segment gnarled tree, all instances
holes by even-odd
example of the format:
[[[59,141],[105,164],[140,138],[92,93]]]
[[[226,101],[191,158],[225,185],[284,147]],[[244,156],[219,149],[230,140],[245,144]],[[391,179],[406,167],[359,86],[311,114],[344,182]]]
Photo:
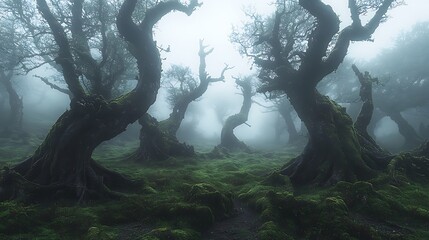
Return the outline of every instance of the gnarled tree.
[[[126,92],[127,81],[136,75],[136,70],[132,55],[127,50],[127,45],[116,32],[115,21],[115,14],[121,2],[114,0],[108,0],[90,1],[78,0],[69,5],[59,1],[55,1],[50,4],[51,11],[56,13],[56,19],[63,27],[68,36],[71,53],[74,58],[74,63],[79,74],[79,78],[85,91],[101,96],[107,100],[114,98]],[[57,73],[50,76],[36,76],[53,89],[69,95],[72,99],[72,93],[67,89],[61,76],[62,71],[61,67],[55,60],[56,47],[47,25],[37,24],[44,19],[34,11],[35,3],[27,0],[17,2],[10,0],[4,0],[3,8],[9,11],[22,30],[26,32],[28,39],[32,39],[31,44],[31,51],[23,65],[28,72],[43,65],[48,65]]]
[[[4,124],[4,126],[0,127],[0,136],[20,135],[22,132],[23,108],[23,102],[22,97],[18,94],[13,78],[21,72],[21,60],[27,53],[28,49],[24,47],[25,43],[20,44],[19,40],[21,36],[9,14],[5,13],[0,23],[0,53],[2,57],[0,61],[0,88],[4,89],[3,93],[8,96],[9,110],[8,116]]]
[[[154,102],[160,85],[161,67],[161,61],[158,49],[153,38],[153,26],[163,17],[171,11],[180,11],[190,15],[198,4],[198,1],[191,1],[189,5],[184,5],[177,1],[172,1],[156,3],[145,11],[144,15],[138,24],[132,16],[136,8],[137,0],[125,0],[120,7],[116,17],[116,23],[118,31],[129,45],[131,53],[137,61],[138,75],[138,83],[133,90],[110,101],[106,101],[100,92],[90,94],[84,91],[80,78],[82,73],[76,61],[79,56],[72,55],[72,39],[68,38],[66,31],[45,0],[37,0],[37,7],[50,29],[57,48],[56,62],[60,65],[64,79],[73,96],[69,110],[62,114],[50,131],[45,140],[31,157],[5,171],[1,183],[2,188],[1,195],[2,199],[17,197],[23,192],[31,197],[45,197],[49,198],[58,194],[62,197],[69,197],[81,200],[86,198],[112,196],[116,196],[112,190],[129,185],[131,181],[119,174],[104,168],[92,159],[92,153],[99,144],[114,137],[125,130],[127,126],[141,117]],[[76,1],[70,7],[74,8],[82,1]]]
[[[185,143],[180,143],[177,138],[176,134],[181,124],[190,103],[201,97],[207,90],[210,83],[224,81],[224,75],[227,70],[232,69],[226,64],[219,77],[215,78],[211,77],[206,71],[206,58],[213,50],[213,48],[206,50],[207,46],[203,45],[203,41],[200,39],[199,52],[199,84],[193,76],[189,68],[173,65],[171,69],[166,72],[164,82],[167,86],[169,102],[173,109],[168,118],[158,123],[157,120],[148,114],[142,117],[139,121],[142,127],[140,134],[140,147],[131,155],[129,159],[134,161],[143,162],[150,160],[164,160],[171,156],[191,156],[195,154],[193,148]]]
[[[405,111],[427,106],[429,99],[427,93],[429,89],[429,71],[427,67],[429,44],[427,40],[429,36],[429,26],[428,22],[421,22],[404,32],[396,39],[394,47],[384,50],[374,60],[371,64],[371,72],[379,71],[376,73],[381,76],[386,76],[383,82],[384,87],[375,89],[375,99],[378,108],[393,120],[398,125],[399,133],[404,137],[405,141],[404,148],[415,147],[424,141],[421,132],[417,132],[411,123],[409,122],[410,118],[406,116]],[[414,124],[415,127],[419,124]],[[423,120],[422,122],[428,123]]]
[[[337,69],[346,55],[351,41],[358,41],[367,40],[385,18],[385,14],[393,4],[395,0],[371,1],[348,0],[352,23],[340,30],[340,20],[331,7],[320,0],[302,0],[298,1],[278,1],[278,7],[275,15],[271,20],[263,21],[259,18],[254,19],[242,36],[235,39],[243,47],[243,52],[253,57],[260,70],[259,76],[264,85],[258,91],[266,92],[279,90],[285,92],[294,108],[308,130],[309,140],[302,154],[295,158],[282,169],[282,173],[289,176],[292,182],[297,185],[311,184],[326,185],[334,184],[339,181],[354,181],[375,176],[376,170],[385,167],[387,163],[385,156],[379,157],[378,153],[373,153],[371,144],[355,128],[351,119],[342,107],[317,91],[316,86],[323,78]],[[373,9],[374,14],[365,25],[361,22],[360,16]]]
[[[246,77],[242,79],[236,77],[236,84],[240,87],[243,97],[243,103],[239,113],[233,115],[228,117],[225,122],[222,128],[221,133],[221,142],[216,148],[220,149],[224,149],[228,151],[239,151],[250,152],[250,148],[243,142],[236,137],[234,133],[234,129],[239,126],[246,123],[252,103],[252,97],[255,93],[253,92],[252,83],[252,77]]]

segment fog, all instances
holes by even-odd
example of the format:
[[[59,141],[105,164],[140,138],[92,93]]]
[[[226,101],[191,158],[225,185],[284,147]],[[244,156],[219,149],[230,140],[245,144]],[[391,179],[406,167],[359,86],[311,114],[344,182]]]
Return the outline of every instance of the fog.
[[[191,103],[181,129],[178,133],[179,139],[194,144],[202,144],[212,146],[218,145],[223,121],[229,116],[238,112],[241,107],[243,96],[234,81],[233,77],[252,75],[257,75],[257,70],[251,59],[241,56],[238,51],[237,46],[231,43],[230,36],[234,28],[240,29],[246,20],[244,11],[251,10],[260,14],[273,14],[274,6],[264,1],[236,0],[203,0],[203,5],[190,16],[179,13],[170,14],[159,22],[156,27],[155,36],[158,46],[164,49],[169,48],[169,52],[161,51],[163,71],[170,68],[173,64],[177,64],[189,67],[196,77],[199,69],[198,43],[200,39],[204,39],[204,44],[215,50],[206,57],[207,66],[206,71],[210,76],[217,77],[226,63],[234,68],[226,72],[224,82],[211,83],[206,93],[196,101]],[[69,108],[69,96],[52,89],[38,79],[36,75],[48,76],[56,73],[47,67],[42,67],[28,73],[24,76],[19,76],[14,79],[18,93],[23,97],[24,107],[24,130],[42,135],[46,134],[50,127],[63,112]],[[359,63],[363,69],[385,49],[394,47],[396,38],[402,33],[418,22],[429,21],[429,16],[425,11],[429,6],[429,2],[422,0],[413,0],[390,11],[388,19],[378,28],[373,36],[373,41],[351,43],[348,56],[349,63]],[[287,132],[283,133],[280,143],[275,137],[277,129],[273,126],[280,124],[282,117],[272,108],[273,103],[265,98],[263,94],[256,94],[253,99],[259,104],[253,104],[250,111],[248,121],[234,130],[238,138],[252,146],[262,145],[269,146],[284,146],[288,140]],[[403,138],[399,133],[397,125],[386,116],[376,123],[374,134],[379,141],[393,151],[400,148],[403,143]],[[167,119],[172,109],[166,101],[167,91],[162,87],[159,92],[156,103],[148,111],[159,120]],[[331,4],[339,15],[343,26],[350,22],[346,1],[342,5],[337,0],[324,1]],[[139,127],[135,124],[124,134],[130,134],[134,137],[138,137]],[[417,129],[421,122],[428,124],[426,116],[417,121],[410,120]],[[359,86],[357,80],[352,88],[357,95]],[[216,108],[222,108],[223,116],[219,117],[216,112]],[[299,131],[300,120],[295,117],[294,121]],[[335,89],[333,88],[326,93],[335,95]],[[189,134],[184,129],[192,130],[195,134]],[[409,115],[408,110],[404,117],[412,119]],[[354,78],[354,74],[350,73],[349,78]],[[384,139],[395,139],[389,142]]]

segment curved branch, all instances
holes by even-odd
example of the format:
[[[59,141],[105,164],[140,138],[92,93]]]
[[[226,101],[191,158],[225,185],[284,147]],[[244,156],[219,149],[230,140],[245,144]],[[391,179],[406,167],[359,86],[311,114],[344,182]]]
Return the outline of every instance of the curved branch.
[[[349,7],[351,14],[352,20],[353,20],[352,24],[345,28],[340,32],[336,43],[332,51],[326,59],[323,64],[323,75],[326,75],[336,70],[341,63],[344,59],[351,41],[361,41],[368,40],[375,31],[384,18],[387,11],[391,6],[395,0],[384,0],[381,6],[377,10],[373,17],[370,19],[366,25],[362,26],[359,16],[358,8],[354,0],[349,0]]]
[[[79,82],[79,78],[74,65],[74,60],[72,56],[69,43],[64,29],[52,13],[49,8],[45,0],[37,0],[37,6],[43,17],[49,25],[52,31],[55,41],[59,48],[58,56],[55,61],[60,65],[61,65],[64,78],[70,90],[73,94],[74,98],[80,99],[86,95],[82,87]]]
[[[71,100],[73,97],[73,95],[69,89],[59,87],[59,86],[55,84],[50,82],[46,77],[42,77],[42,76],[35,75],[35,77],[39,78],[40,80],[53,89],[54,89],[62,93],[67,94],[70,98]]]
[[[311,33],[308,40],[308,48],[299,70],[305,75],[303,78],[314,83],[314,81],[319,82],[324,76],[322,74],[323,70],[322,63],[322,59],[326,56],[328,47],[334,36],[339,30],[340,20],[333,10],[331,6],[325,4],[319,0],[300,0],[298,3],[317,19],[317,24],[315,28]]]
[[[225,72],[234,68],[235,67],[230,67],[229,65],[225,63],[225,66],[221,72],[220,76],[217,78],[208,77],[208,80],[210,83],[222,81],[223,83],[225,78],[224,76]]]
[[[164,16],[168,13],[172,11],[179,11],[184,13],[188,15],[188,16],[191,15],[194,10],[198,7],[202,5],[202,3],[198,3],[198,0],[191,0],[189,4],[187,6],[180,3],[179,1],[175,0],[170,0],[172,1],[162,2],[158,3],[156,6],[148,10],[146,13],[144,21],[141,23],[141,27],[144,28],[152,29],[155,24]]]

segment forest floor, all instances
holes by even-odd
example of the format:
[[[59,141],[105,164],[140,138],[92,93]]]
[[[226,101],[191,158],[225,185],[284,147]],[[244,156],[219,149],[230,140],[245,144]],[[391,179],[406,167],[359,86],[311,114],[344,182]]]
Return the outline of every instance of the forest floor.
[[[115,141],[101,146],[94,154],[95,159],[107,167],[144,182],[136,192],[128,193],[118,200],[91,201],[80,204],[66,201],[38,204],[21,202],[17,200],[0,202],[0,239],[101,239],[143,239],[147,240],[164,239],[190,240],[197,239],[213,240],[294,239],[429,239],[429,182],[395,182],[383,173],[376,179],[366,182],[349,183],[341,182],[330,188],[310,187],[296,190],[290,183],[288,178],[280,175],[275,171],[300,152],[294,148],[285,148],[280,151],[262,151],[251,153],[238,153],[217,157],[207,153],[202,153],[193,158],[171,158],[165,161],[151,164],[140,164],[120,161],[138,146],[138,142]],[[39,139],[24,143],[17,141],[8,141],[4,139],[0,141],[0,167],[13,164],[33,152],[39,143]],[[200,148],[199,152],[208,152],[209,148]]]

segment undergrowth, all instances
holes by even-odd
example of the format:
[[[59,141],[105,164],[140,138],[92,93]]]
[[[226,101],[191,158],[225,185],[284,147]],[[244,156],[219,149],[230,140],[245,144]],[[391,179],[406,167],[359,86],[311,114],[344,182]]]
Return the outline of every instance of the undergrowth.
[[[310,187],[299,189],[294,188],[287,177],[278,174],[275,170],[284,165],[296,152],[274,152],[236,153],[213,159],[209,154],[200,154],[191,159],[170,158],[166,161],[144,165],[120,161],[127,153],[132,151],[136,144],[125,144],[105,145],[96,152],[95,158],[107,167],[144,182],[140,190],[114,201],[88,202],[78,205],[68,202],[37,204],[8,201],[0,202],[0,239],[107,239],[175,239],[182,240],[202,239],[203,233],[210,230],[213,225],[233,217],[237,214],[233,201],[240,201],[258,213],[260,225],[257,231],[258,239],[405,239],[429,239],[429,184],[409,181],[395,182],[386,174],[367,182],[346,183],[341,182],[330,188]],[[11,149],[1,148],[0,160],[3,166],[19,160],[17,156],[24,156],[23,152],[15,152],[15,157],[9,158],[13,154]]]

